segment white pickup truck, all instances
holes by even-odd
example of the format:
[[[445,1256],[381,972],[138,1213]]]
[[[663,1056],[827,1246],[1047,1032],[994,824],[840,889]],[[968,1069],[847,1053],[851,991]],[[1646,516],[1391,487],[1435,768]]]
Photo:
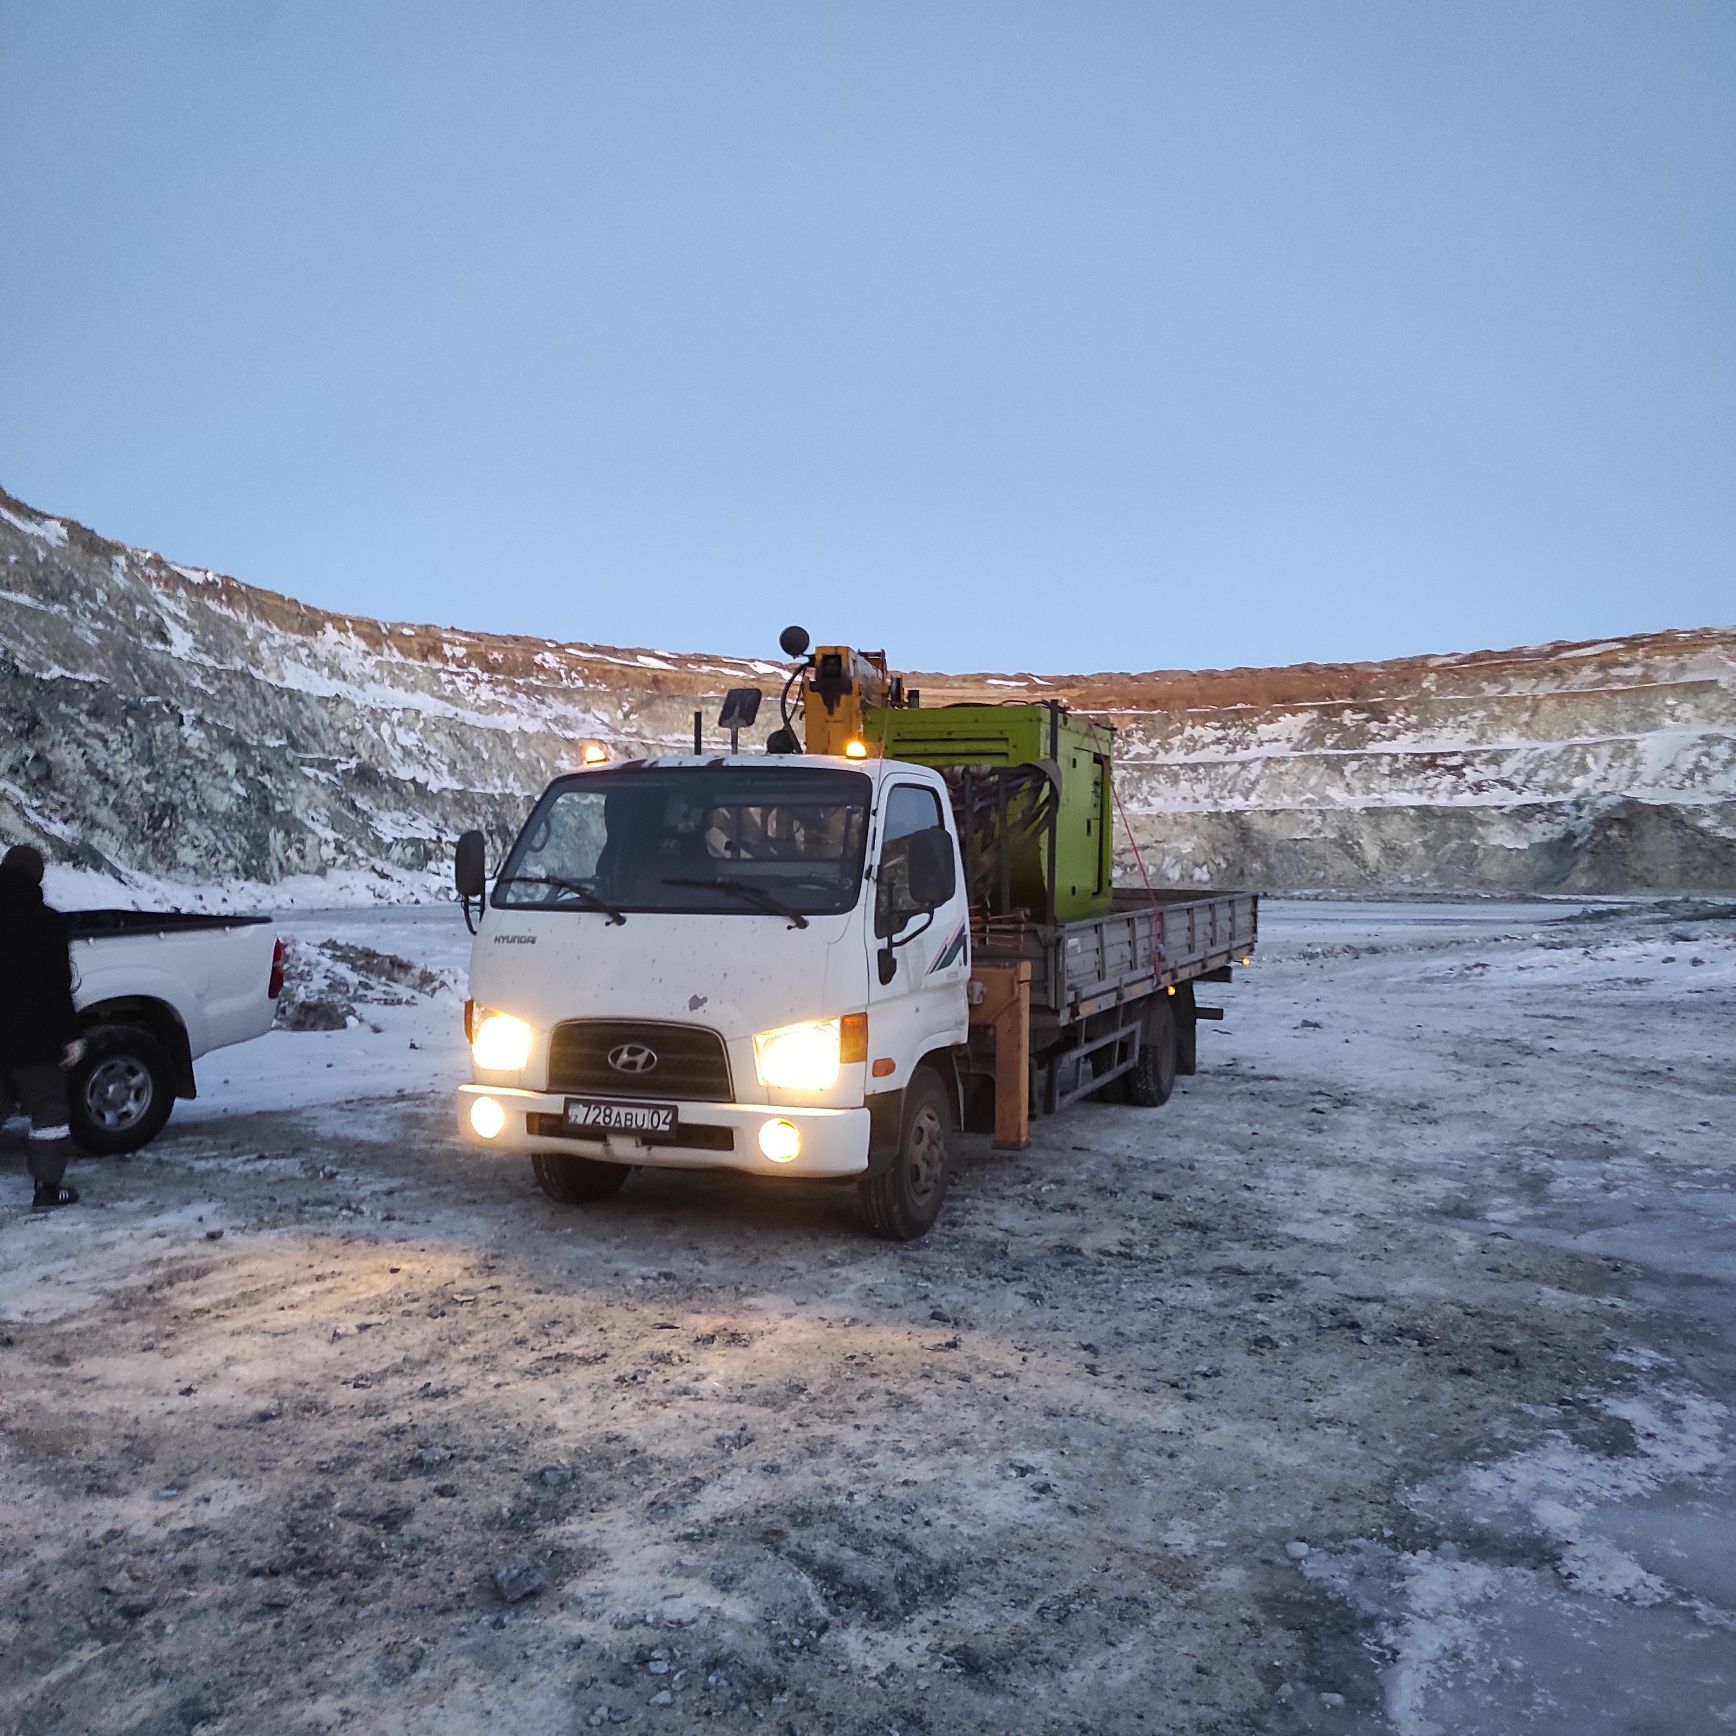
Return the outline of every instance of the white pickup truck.
[[[854,1180],[867,1227],[892,1240],[923,1235],[942,1207],[955,1131],[980,1124],[991,1097],[997,1143],[1022,1144],[1027,1103],[1047,1112],[1089,1095],[1155,1106],[1194,1064],[1195,1020],[1219,1015],[1193,1001],[1195,982],[1224,981],[1253,945],[1257,915],[1252,894],[1116,896],[1102,913],[1071,922],[988,925],[974,938],[953,804],[941,770],[897,759],[784,753],[661,757],[565,774],[546,789],[488,889],[482,833],[460,839],[455,882],[467,908],[481,898],[465,1015],[474,1077],[457,1092],[460,1133],[477,1149],[529,1155],[543,1191],[566,1203],[601,1200],[619,1189],[631,1166],[734,1169],[770,1175]]]
[[[283,947],[266,918],[106,910],[67,911],[75,997],[86,1053],[68,1077],[74,1143],[93,1155],[135,1151],[162,1130],[177,1097],[196,1096],[194,1062],[211,1050],[257,1037],[270,1029],[283,983]]]

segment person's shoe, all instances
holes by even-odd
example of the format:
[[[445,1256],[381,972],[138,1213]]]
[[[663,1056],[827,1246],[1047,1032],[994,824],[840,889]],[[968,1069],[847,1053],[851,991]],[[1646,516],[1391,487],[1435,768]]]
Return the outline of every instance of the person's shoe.
[[[40,1211],[77,1203],[80,1197],[77,1189],[69,1185],[46,1184],[38,1183],[35,1188],[32,1209]]]

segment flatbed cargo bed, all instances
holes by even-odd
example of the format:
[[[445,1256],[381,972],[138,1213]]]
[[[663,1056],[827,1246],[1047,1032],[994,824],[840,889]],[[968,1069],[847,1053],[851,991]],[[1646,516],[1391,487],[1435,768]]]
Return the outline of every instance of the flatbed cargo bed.
[[[973,958],[987,965],[1025,959],[1031,964],[1030,1002],[1034,1046],[1041,1047],[1046,1036],[1103,1010],[1145,998],[1162,989],[1218,972],[1250,956],[1258,940],[1257,894],[1241,892],[1202,895],[1141,890],[1117,892],[1110,913],[1052,925],[1017,917],[988,917],[973,928]]]

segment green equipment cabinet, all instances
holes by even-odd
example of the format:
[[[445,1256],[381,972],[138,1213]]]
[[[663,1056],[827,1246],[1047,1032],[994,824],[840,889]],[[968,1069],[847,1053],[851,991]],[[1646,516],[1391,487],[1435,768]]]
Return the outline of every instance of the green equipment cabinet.
[[[1055,923],[1106,914],[1112,907],[1113,731],[1108,725],[1072,714],[1059,702],[871,708],[866,715],[866,736],[885,756],[941,769],[951,790],[973,905],[991,914]]]

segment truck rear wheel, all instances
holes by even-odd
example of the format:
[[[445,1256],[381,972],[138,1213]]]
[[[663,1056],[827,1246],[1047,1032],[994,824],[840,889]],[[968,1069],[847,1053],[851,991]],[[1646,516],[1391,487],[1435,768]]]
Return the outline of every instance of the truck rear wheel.
[[[865,1177],[858,1183],[858,1200],[863,1219],[871,1232],[887,1240],[911,1241],[925,1234],[939,1215],[949,1180],[954,1117],[950,1097],[938,1076],[927,1068],[918,1068],[904,1094],[898,1151],[892,1163],[880,1174]]]
[[[603,1200],[617,1193],[627,1178],[630,1166],[567,1154],[539,1152],[532,1155],[533,1170],[539,1187],[551,1198],[563,1203],[582,1204]]]
[[[169,1118],[176,1092],[175,1071],[167,1050],[152,1032],[134,1024],[101,1025],[82,1033],[87,1052],[67,1076],[69,1119],[74,1144],[90,1155],[122,1155],[137,1150],[156,1136]]]
[[[1172,1094],[1176,1080],[1178,1058],[1176,1021],[1170,997],[1165,995],[1155,1000],[1144,1021],[1139,1059],[1125,1078],[1128,1101],[1139,1106],[1153,1107],[1163,1105]]]

